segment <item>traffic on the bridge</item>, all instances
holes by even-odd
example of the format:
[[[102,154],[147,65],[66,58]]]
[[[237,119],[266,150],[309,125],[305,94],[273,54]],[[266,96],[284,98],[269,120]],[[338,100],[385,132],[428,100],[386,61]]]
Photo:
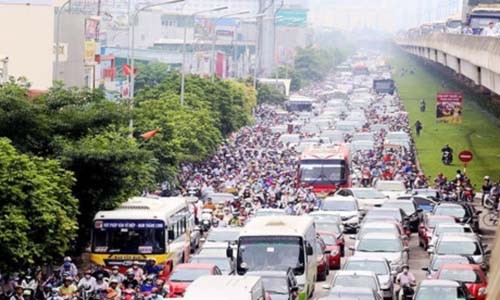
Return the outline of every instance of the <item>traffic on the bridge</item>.
[[[497,235],[500,206],[500,70],[495,63],[500,45],[500,1],[458,0],[224,0],[22,0],[0,0],[0,300],[496,300],[500,299],[500,240]]]

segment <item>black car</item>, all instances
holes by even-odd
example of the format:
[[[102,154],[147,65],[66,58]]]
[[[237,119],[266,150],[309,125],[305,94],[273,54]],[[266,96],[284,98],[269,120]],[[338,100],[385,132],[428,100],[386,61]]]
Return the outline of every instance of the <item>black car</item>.
[[[455,218],[457,223],[464,224],[468,224],[477,234],[479,231],[479,220],[478,215],[482,212],[476,210],[473,206],[467,203],[439,203],[434,207],[433,212],[432,210],[433,215],[438,215],[451,216]]]
[[[399,208],[404,211],[408,218],[408,224],[411,232],[418,232],[418,228],[423,218],[423,209],[419,208],[414,200],[403,200],[397,199],[399,200],[387,200],[382,206],[382,208]]]

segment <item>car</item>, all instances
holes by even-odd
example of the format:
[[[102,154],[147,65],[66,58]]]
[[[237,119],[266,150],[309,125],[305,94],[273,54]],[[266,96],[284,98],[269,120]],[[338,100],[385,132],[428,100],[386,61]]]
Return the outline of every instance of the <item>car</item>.
[[[435,228],[429,243],[428,247],[430,248],[434,247],[434,246],[438,239],[442,234],[451,233],[473,233],[472,229],[467,225],[455,224],[437,224]]]
[[[483,269],[487,269],[488,258],[485,256],[489,256],[491,252],[490,250],[486,250],[486,245],[483,245],[477,237],[472,236],[468,234],[464,235],[454,234],[456,235],[445,235],[439,238],[434,248],[428,250],[429,254],[433,255],[460,255],[470,257],[474,264],[480,265]]]
[[[238,239],[240,232],[241,228],[237,227],[216,227],[218,228],[213,228],[208,234],[205,240],[205,245],[212,243],[236,243]]]
[[[348,232],[356,232],[358,228],[361,217],[361,213],[359,209],[357,201],[354,197],[350,196],[343,197],[343,196],[326,197],[322,203],[321,210],[330,212],[335,213],[341,216],[342,223],[344,226],[344,230]]]
[[[279,142],[280,142],[286,145],[286,144],[290,144],[291,146],[298,145],[300,142],[300,135],[298,134],[283,134],[278,138]]]
[[[383,130],[387,132],[390,130],[389,124],[372,124],[370,127],[370,131],[373,132],[377,132]]]
[[[395,220],[391,221],[389,218],[389,220],[377,221],[370,222],[369,220],[362,225],[356,236],[351,236],[351,239],[355,239],[358,240],[368,233],[391,233],[397,235],[399,235],[404,242],[405,246],[409,246],[409,232],[406,232],[399,222]]]
[[[316,239],[316,248],[317,270],[317,281],[322,281],[326,280],[330,270],[329,258],[330,254],[326,252],[326,245],[319,235]]]
[[[406,194],[406,189],[405,185],[402,181],[392,180],[377,180],[375,183],[374,187],[383,194],[388,197],[392,199],[396,199],[399,196]]]
[[[425,212],[432,212],[433,208],[440,202],[438,202],[427,197],[416,195],[406,195],[404,196],[400,196],[396,198],[399,200],[412,200],[416,203],[417,207],[421,209]]]
[[[291,268],[287,269],[289,270],[283,271],[250,271],[245,274],[247,276],[256,276],[261,277],[266,293],[274,300],[292,300],[296,298],[292,295],[298,291],[298,285],[297,280]]]
[[[281,216],[286,215],[286,214],[285,210],[282,209],[263,208],[256,210],[256,212],[254,213],[254,217],[271,216]]]
[[[361,133],[357,133],[353,135],[352,139],[353,143],[355,141],[369,141],[373,143],[375,142],[374,134],[373,133],[363,132]]]
[[[438,224],[452,224],[456,223],[455,218],[448,216],[436,216],[427,214],[424,215],[422,223],[419,226],[418,237],[419,235],[419,245],[425,249],[427,249],[435,227]]]
[[[386,140],[391,140],[391,141],[395,140],[399,140],[410,141],[410,137],[409,134],[403,131],[391,131],[387,133],[385,137]]]
[[[353,196],[358,202],[359,207],[363,210],[367,210],[373,207],[382,205],[388,198],[383,194],[377,190],[373,188],[341,188],[336,193],[336,195],[345,196]]]
[[[231,262],[227,257],[213,256],[204,256],[194,255],[189,258],[189,263],[196,264],[211,264],[215,265],[219,268],[223,275],[229,275],[233,274],[234,270]]]
[[[331,130],[325,130],[320,134],[320,138],[325,142],[329,141],[329,143],[342,143],[345,141],[343,133],[339,131]]]
[[[382,206],[382,208],[401,208],[405,213],[409,219],[408,221],[410,230],[412,232],[418,232],[418,228],[423,218],[422,209],[417,207],[417,204],[412,200],[387,200]]]
[[[331,284],[333,288],[340,288],[338,287],[347,288],[362,288],[369,287],[379,295],[379,297],[383,298],[383,293],[381,289],[380,283],[377,276],[374,272],[370,271],[352,271],[342,270],[336,272],[332,280]]]
[[[373,141],[365,140],[357,140],[359,141],[354,141],[350,143],[350,147],[351,153],[354,153],[358,151],[369,151],[375,149],[375,144]]]
[[[342,254],[340,250],[340,248],[337,242],[337,239],[336,234],[328,231],[317,230],[317,233],[321,238],[324,242],[326,246],[326,253],[329,254],[329,265],[330,269],[339,269],[341,265],[341,258]]]
[[[415,291],[414,300],[434,300],[438,299],[455,300],[471,300],[473,299],[468,292],[467,288],[461,283],[455,281],[445,280],[422,280]]]
[[[340,121],[335,124],[335,130],[343,133],[344,134],[354,134],[357,130],[358,126],[357,122],[345,121]]]
[[[409,219],[405,212],[400,208],[376,207],[368,211],[365,217],[368,219],[375,216],[376,217],[383,217],[396,219],[402,225],[406,232],[407,231],[409,230],[409,222],[408,224]]]
[[[226,251],[228,247],[228,243],[226,242],[209,242],[211,243],[207,243],[203,244],[199,251],[197,255],[200,256],[221,257],[226,257]]]
[[[343,257],[345,253],[345,240],[343,232],[343,230],[339,224],[334,222],[319,221],[315,221],[316,230],[319,231],[325,231],[336,236],[337,244],[338,245],[340,249],[341,255]]]
[[[401,272],[404,265],[408,265],[409,252],[409,248],[405,246],[403,241],[400,236],[389,233],[368,233],[358,240],[355,246],[348,247],[353,251],[354,255],[355,256],[363,258],[382,257],[387,259],[390,263],[391,269],[392,271]]]
[[[478,216],[482,211],[476,211],[473,206],[465,203],[446,203],[442,202],[435,206],[433,210],[433,215],[440,216],[450,216],[454,217],[457,221],[462,224],[469,224],[472,229],[476,232],[480,231],[479,230],[479,220]]]
[[[169,291],[169,297],[173,298],[182,297],[184,294],[186,289],[193,281],[202,276],[207,275],[222,275],[222,273],[218,267],[212,264],[198,264],[184,263],[176,265],[172,271],[168,276],[166,281],[166,285]]]
[[[340,300],[344,299],[349,300],[380,300],[382,299],[379,294],[370,288],[364,287],[348,287],[338,286],[340,287],[335,287],[330,290],[329,294],[324,297],[319,298],[318,300]]]
[[[370,271],[374,272],[377,276],[385,299],[393,299],[394,291],[394,281],[396,273],[397,272],[391,271],[390,265],[388,260],[384,258],[372,257],[374,258],[364,258],[352,256],[347,259],[343,267],[343,270],[354,271]]]
[[[424,188],[420,189],[413,189],[412,192],[415,196],[419,196],[427,198],[432,200],[436,202],[439,202],[442,198],[442,193],[441,191],[437,189],[427,188]]]
[[[477,265],[471,264],[443,264],[435,275],[435,279],[447,280],[451,280],[463,283],[465,284],[470,294],[477,300],[485,300],[487,295],[487,287],[488,285],[486,276],[482,269]]]
[[[423,267],[422,270],[426,271],[427,277],[427,278],[431,279],[434,278],[434,275],[439,269],[443,264],[472,264],[473,262],[469,257],[458,255],[437,255],[439,256],[434,256],[430,261],[429,265],[427,267]]]

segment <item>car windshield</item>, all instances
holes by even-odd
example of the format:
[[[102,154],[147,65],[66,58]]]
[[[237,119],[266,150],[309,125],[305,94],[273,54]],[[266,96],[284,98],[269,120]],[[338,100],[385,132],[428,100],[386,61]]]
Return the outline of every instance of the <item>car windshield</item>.
[[[202,247],[197,255],[202,256],[223,257],[227,256],[226,255],[226,248],[212,248]]]
[[[397,211],[399,210],[370,210],[367,215],[368,217],[377,216],[385,217],[394,218],[400,222],[402,221],[402,217],[400,212]]]
[[[436,226],[436,231],[434,232],[438,235],[442,234],[443,233],[460,233],[465,232],[464,227],[460,226]]]
[[[174,269],[169,279],[169,281],[174,282],[191,282],[202,276],[206,275],[210,275],[210,270],[208,269],[185,268],[184,268],[180,268],[178,269]]]
[[[214,230],[209,233],[207,237],[207,241],[212,242],[228,242],[235,241],[237,240],[239,235],[239,231],[227,230],[228,231],[220,230]]]
[[[334,233],[338,235],[341,231],[340,227],[338,223],[328,222],[316,222],[316,228],[317,230],[334,232]]]
[[[360,238],[369,233],[394,233],[392,234],[398,235],[400,234],[396,227],[370,227],[369,225],[367,226],[363,226],[361,230],[360,230],[358,234],[358,238]]]
[[[438,299],[445,300],[456,300],[463,299],[463,300],[467,299],[462,290],[455,287],[430,286],[425,286],[419,288],[414,299],[423,300],[434,300]]]
[[[457,281],[467,283],[480,283],[482,282],[481,277],[478,272],[477,272],[473,270],[467,270],[461,269],[463,270],[455,269],[442,269],[439,275],[439,279]]]
[[[271,294],[279,294],[288,295],[289,293],[288,289],[287,278],[285,277],[269,277],[261,276],[264,285],[265,291]]]
[[[330,162],[314,164],[303,162],[300,167],[300,179],[302,183],[313,184],[330,184],[344,181],[346,178],[346,169],[344,161]]]
[[[399,140],[403,139],[404,140],[408,140],[409,138],[407,133],[401,132],[389,132],[386,136],[387,139],[394,140]]]
[[[378,181],[376,184],[376,186],[377,190],[382,191],[392,191],[396,192],[401,191],[405,191],[406,189],[403,183],[399,181],[383,181],[385,182]]]
[[[470,27],[473,28],[483,28],[488,27],[488,26],[490,22],[497,23],[499,19],[491,17],[485,17],[487,16],[484,17],[472,17],[470,20]]]
[[[402,201],[398,201],[396,202],[388,202],[384,203],[382,207],[399,208],[401,208],[407,215],[411,215],[415,213],[416,211],[414,204],[411,202]]]
[[[325,234],[320,234],[320,236],[325,243],[326,245],[330,246],[338,244],[336,239],[333,235]]]
[[[215,265],[223,272],[227,272],[231,270],[231,267],[229,259],[225,257],[195,257],[191,259],[190,263],[205,264],[211,264]]]
[[[400,252],[402,249],[402,242],[398,239],[368,239],[364,238],[360,240],[356,250],[363,252]]]
[[[337,286],[352,287],[369,287],[373,289],[373,290],[377,290],[378,288],[376,283],[375,278],[369,276],[349,275],[338,275],[340,276],[336,276],[332,284],[334,288],[335,287]]]
[[[471,255],[481,255],[481,251],[480,247],[478,243],[473,241],[443,241],[438,244],[437,254],[448,254]]]
[[[378,275],[385,275],[389,274],[389,270],[387,265],[388,264],[382,261],[349,261],[344,265],[344,270],[359,271],[364,271],[369,270],[373,272]]]
[[[469,264],[470,262],[467,258],[467,257],[462,256],[452,257],[454,258],[447,257],[443,257],[437,256],[435,260],[434,259],[431,266],[431,270],[436,271],[444,264]]]
[[[356,190],[353,190],[353,192],[356,198],[361,199],[381,199],[386,198],[386,196],[377,190],[373,189],[360,189]]]
[[[301,237],[289,236],[249,236],[245,237],[240,237],[237,260],[237,266],[238,274],[243,274],[248,271],[279,270],[286,270],[291,267],[296,275],[300,275],[304,273],[304,261],[305,263],[303,242]]]
[[[324,201],[322,208],[323,210],[328,211],[355,211],[357,210],[356,205],[354,201],[353,201],[352,201],[332,200],[334,201]]]
[[[451,216],[459,218],[463,218],[464,217],[466,213],[465,209],[459,206],[448,207],[446,206],[437,206],[435,210],[434,215],[438,215]]]
[[[317,214],[315,213],[310,215],[314,219],[316,223],[326,222],[327,223],[339,223],[341,222],[341,218],[340,215],[336,214]]]

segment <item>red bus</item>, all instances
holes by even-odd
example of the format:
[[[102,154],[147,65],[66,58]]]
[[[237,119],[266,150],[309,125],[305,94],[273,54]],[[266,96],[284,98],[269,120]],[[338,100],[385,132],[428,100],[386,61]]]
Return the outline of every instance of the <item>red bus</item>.
[[[299,158],[299,164],[297,174],[297,187],[312,187],[315,193],[326,193],[333,192],[342,187],[350,187],[352,184],[350,174],[350,158],[348,145],[327,145],[315,146],[305,149]]]

